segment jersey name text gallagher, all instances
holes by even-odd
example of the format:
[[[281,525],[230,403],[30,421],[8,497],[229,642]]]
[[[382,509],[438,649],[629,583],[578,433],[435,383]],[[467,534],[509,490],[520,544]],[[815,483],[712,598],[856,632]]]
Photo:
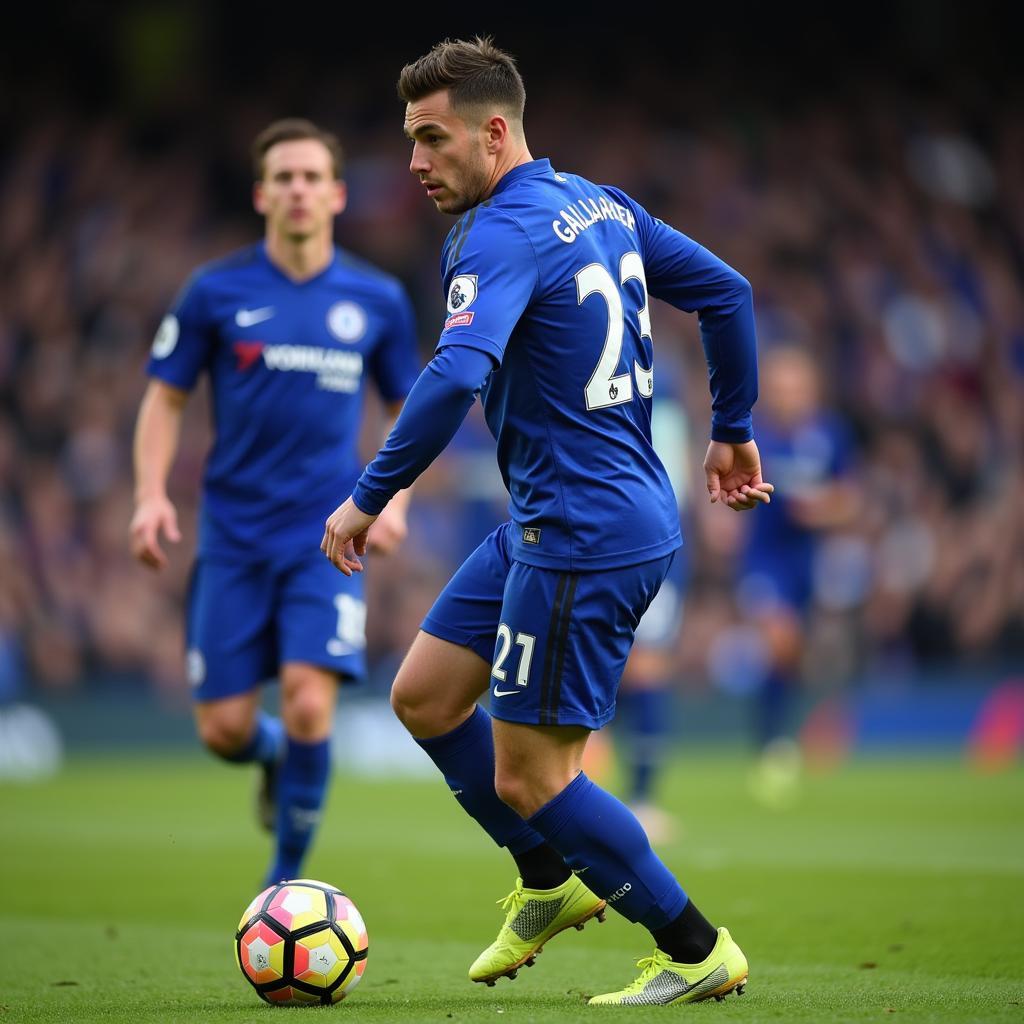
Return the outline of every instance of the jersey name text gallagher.
[[[565,208],[559,211],[561,219],[557,219],[552,222],[552,228],[557,236],[565,243],[572,243],[580,233],[600,221],[617,220],[630,230],[635,232],[635,219],[631,211],[622,205],[608,200],[603,196],[598,199],[582,197],[576,202],[568,203]]]

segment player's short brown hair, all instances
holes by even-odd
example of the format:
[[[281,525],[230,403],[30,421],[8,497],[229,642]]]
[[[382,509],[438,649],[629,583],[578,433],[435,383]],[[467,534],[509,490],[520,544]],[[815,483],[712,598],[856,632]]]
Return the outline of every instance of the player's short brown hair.
[[[262,181],[265,169],[265,157],[270,148],[281,142],[313,139],[322,143],[328,150],[331,156],[335,178],[340,181],[343,176],[344,156],[342,147],[337,135],[304,118],[285,118],[273,122],[259,133],[252,145],[253,172],[256,181]]]
[[[446,40],[436,45],[426,54],[402,69],[397,85],[398,95],[406,103],[414,102],[435,92],[448,89],[451,107],[457,111],[497,106],[521,123],[525,106],[525,87],[514,58],[494,45],[492,38],[477,36],[472,41]]]

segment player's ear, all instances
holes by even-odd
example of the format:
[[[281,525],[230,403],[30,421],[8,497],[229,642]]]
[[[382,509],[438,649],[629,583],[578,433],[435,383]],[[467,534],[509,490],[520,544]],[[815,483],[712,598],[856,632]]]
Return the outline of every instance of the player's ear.
[[[262,181],[256,181],[253,186],[253,206],[258,214],[265,215],[267,211]]]
[[[507,140],[510,133],[509,125],[506,119],[500,115],[493,115],[485,124],[485,144],[488,152],[492,154],[500,150]]]
[[[331,208],[333,214],[337,215],[343,212],[347,205],[347,187],[345,181],[336,181],[334,191]]]

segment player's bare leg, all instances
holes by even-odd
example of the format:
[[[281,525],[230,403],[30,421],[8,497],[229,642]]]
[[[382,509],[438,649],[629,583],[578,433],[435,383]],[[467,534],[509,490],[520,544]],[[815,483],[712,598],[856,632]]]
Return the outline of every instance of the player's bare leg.
[[[302,864],[320,819],[330,772],[330,742],[339,680],[334,672],[306,662],[285,662],[280,668],[281,712],[285,735],[283,755],[279,761],[266,765],[260,795],[261,814],[276,838],[275,857],[266,878],[267,883],[300,876]]]
[[[592,731],[582,727],[526,725],[494,719],[493,723],[496,771],[495,786],[499,796],[525,819],[532,815],[566,788],[581,771],[583,754]]]
[[[246,693],[219,699],[194,704],[194,716],[199,738],[211,752],[226,759],[232,759],[249,741],[254,731],[259,701],[259,691],[254,689]]]
[[[493,772],[488,769],[494,759],[491,717],[476,703],[489,686],[491,665],[472,650],[421,631],[397,674],[390,699],[398,717],[438,766],[459,803],[500,846],[505,846],[516,862],[520,877],[512,894],[502,902],[509,914],[497,940],[475,961],[470,970],[470,980],[492,984],[501,976],[514,977],[520,966],[531,965],[541,946],[556,932],[580,923],[597,913],[603,913],[604,903],[573,876],[560,856],[495,793]]]
[[[257,794],[257,819],[267,831],[273,832],[273,790],[277,767],[282,755],[283,741],[281,723],[260,711],[260,692],[257,687],[244,693],[195,704],[194,713],[198,735],[208,749],[225,760],[236,763],[257,763],[261,769],[261,782]]]
[[[288,736],[309,743],[328,739],[332,731],[338,687],[338,680],[335,673],[311,664],[299,662],[289,662],[282,666],[280,675],[281,693],[281,716]]]
[[[306,744],[317,744],[327,741],[331,736],[338,689],[338,679],[334,673],[315,665],[301,662],[289,662],[282,665],[280,675],[281,697],[281,715],[287,738]],[[268,831],[274,832],[277,826],[277,777],[280,763],[275,763],[265,770],[258,797],[261,820]]]
[[[419,740],[437,737],[450,732],[464,723],[474,711],[478,700],[488,688],[490,665],[472,650],[421,631],[417,635],[396,676],[391,690],[391,704],[396,715],[413,737]]]

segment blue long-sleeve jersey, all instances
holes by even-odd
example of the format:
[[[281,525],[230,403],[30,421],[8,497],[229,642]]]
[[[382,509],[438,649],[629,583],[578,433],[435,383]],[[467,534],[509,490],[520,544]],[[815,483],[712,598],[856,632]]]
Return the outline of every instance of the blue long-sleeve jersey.
[[[444,447],[470,403],[465,399],[479,386],[489,427],[497,442],[497,457],[511,500],[515,559],[537,566],[572,570],[622,566],[661,557],[681,544],[677,507],[669,479],[651,444],[651,401],[655,382],[649,310],[650,295],[699,314],[712,391],[712,438],[736,443],[751,438],[751,408],[756,398],[756,347],[750,287],[744,278],[698,244],[657,219],[621,191],[553,170],[547,159],[519,165],[504,176],[489,198],[460,218],[444,245],[441,268],[449,312],[436,351],[448,354],[421,377],[385,448],[364,472],[353,496],[357,506],[374,513]],[[466,369],[469,349],[491,357]]]

